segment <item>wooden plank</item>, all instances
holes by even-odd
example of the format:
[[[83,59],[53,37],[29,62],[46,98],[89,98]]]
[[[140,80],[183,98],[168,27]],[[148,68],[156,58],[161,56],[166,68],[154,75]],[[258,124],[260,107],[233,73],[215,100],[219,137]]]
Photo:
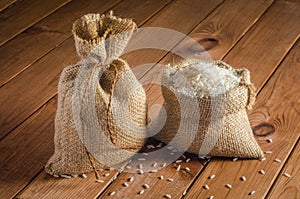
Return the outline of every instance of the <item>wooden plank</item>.
[[[280,0],[275,2],[265,15],[259,21],[232,50],[223,60],[236,67],[244,67],[249,68],[250,72],[256,75],[252,75],[252,80],[259,88],[265,83],[282,60],[298,38],[300,34],[300,26],[296,26],[294,25],[300,21],[300,2],[296,0],[288,1]]]
[[[35,175],[39,173],[50,157],[53,153],[54,119],[56,108],[56,98],[54,98],[48,103],[47,103],[27,120],[4,139],[0,143],[0,169],[0,198],[8,198],[13,196],[16,194],[28,184]],[[46,187],[45,183],[50,186],[50,188],[59,186],[60,188],[58,192],[64,198],[69,197],[69,195],[76,196],[76,194],[80,196],[87,192],[82,189],[93,190],[87,193],[95,197],[110,182],[108,181],[102,186],[94,182],[94,178],[90,177],[89,180],[83,182],[78,179],[76,179],[73,185],[72,180],[49,180],[45,181],[44,178],[51,178],[43,172],[39,178],[43,183],[42,185]],[[150,16],[162,7],[161,1],[157,1],[157,5],[153,0],[152,3],[149,7],[145,6],[142,15],[136,16],[136,20],[141,23],[144,21],[142,17],[147,18]],[[53,56],[61,58],[61,63],[60,70],[64,67],[63,66],[72,62],[77,58],[75,55],[75,51],[72,47],[73,56],[68,56],[69,51],[64,54],[60,51]],[[123,15],[131,16],[131,9],[128,7],[124,8],[129,1],[124,4],[122,2],[115,7]],[[74,41],[70,39],[63,45],[73,46]],[[52,74],[52,69],[50,66],[45,73]],[[52,76],[58,76],[61,71],[56,70]],[[42,194],[41,192],[35,193],[38,190],[34,189],[32,195]],[[146,3],[149,3],[146,1],[141,1],[141,6]],[[69,192],[65,190],[65,187],[70,187]],[[82,188],[78,188],[77,183],[81,184]],[[115,176],[116,172],[111,174],[111,178]],[[49,64],[56,60],[48,60]],[[23,151],[28,149],[28,153]],[[137,5],[133,10],[140,6]],[[58,183],[53,185],[53,182]],[[44,65],[42,61],[41,66]],[[92,176],[93,174],[88,175]]]
[[[21,33],[12,40],[0,47],[0,68],[1,72],[0,77],[0,87],[14,77],[27,68],[33,63],[71,36],[72,23],[79,17],[90,12],[104,12],[116,4],[120,0],[112,0],[104,1],[100,5],[97,0],[86,1],[84,0],[77,0],[69,3],[55,12],[34,25],[27,30]]]
[[[45,105],[29,119],[1,142],[0,149],[0,190],[0,198],[11,198],[20,190],[25,187],[32,178],[34,176],[40,171],[42,167],[53,153],[54,144],[53,142],[54,120],[54,113],[56,109],[57,102],[56,98],[49,103]],[[39,118],[45,119],[43,121]]]
[[[300,120],[299,109],[299,105],[295,102],[299,101],[300,93],[300,86],[294,86],[300,83],[299,77],[300,73],[297,69],[300,65],[299,58],[300,50],[299,40],[279,68],[268,82],[260,93],[254,110],[250,112],[250,121],[252,125],[256,126],[260,124],[264,124],[264,128],[258,129],[261,134],[267,133],[270,129],[275,128],[275,133],[266,136],[258,137],[257,140],[264,151],[272,151],[272,154],[266,154],[266,161],[252,160],[240,160],[236,162],[220,160],[212,160],[208,165],[199,178],[195,182],[188,193],[187,198],[204,198],[213,195],[217,198],[246,198],[251,191],[255,190],[254,198],[264,198],[268,192],[281,169],[289,156],[299,137],[300,126],[298,121]],[[206,177],[213,174],[217,175],[214,180],[208,180]],[[198,189],[207,183],[210,190]],[[244,176],[248,179],[244,182],[240,180],[240,176]],[[229,189],[224,186],[228,183],[232,185],[232,189]],[[258,172],[263,169],[266,173],[263,175]],[[266,141],[270,138],[274,139],[272,143]],[[275,159],[281,160],[281,162],[276,162]],[[264,64],[259,62],[256,64]]]
[[[0,87],[9,81],[39,59],[48,53],[54,48],[71,36],[71,30],[72,24],[75,20],[77,18],[87,13],[95,12],[102,13],[106,10],[112,7],[112,8],[116,14],[122,14],[122,9],[131,7],[131,16],[137,23],[141,23],[150,17],[153,15],[146,15],[149,13],[142,11],[146,8],[151,9],[151,5],[156,8],[159,6],[164,7],[170,0],[157,1],[157,0],[151,3],[147,1],[143,4],[139,1],[123,1],[120,6],[114,6],[118,0],[103,1],[100,5],[98,0],[84,1],[86,0],[77,0],[71,2],[33,26],[26,31],[23,32],[0,48]],[[139,20],[143,18],[143,21]]]
[[[157,169],[159,171],[155,173],[147,172],[143,174],[144,175],[123,171],[114,183],[102,194],[100,198],[110,198],[109,194],[114,191],[117,198],[146,198],[144,199],[153,198],[164,198],[164,195],[169,194],[173,198],[181,198],[185,191],[186,193],[186,188],[190,186],[194,178],[199,175],[200,172],[203,167],[203,163],[196,159],[191,159],[191,161],[187,163],[185,158],[179,158],[184,162],[170,164],[170,165],[164,168],[160,167],[166,158],[160,160],[156,160],[151,162],[147,160],[141,164],[145,165],[153,165],[153,163],[157,162],[159,166],[153,167],[153,170]],[[128,178],[134,177],[134,182],[128,182]],[[125,187],[124,184],[126,181],[129,185],[129,187]],[[144,187],[146,183],[149,185],[149,188]],[[138,193],[144,189],[144,193],[142,194]],[[180,171],[176,170],[180,164]],[[186,170],[187,166],[191,171]],[[141,163],[141,161],[137,161],[137,163]],[[163,175],[163,179],[159,178]]]
[[[207,18],[194,29],[188,36],[198,42],[208,53],[212,59],[222,59],[231,48],[237,43],[264,12],[273,2],[273,1],[256,2],[256,1],[247,2],[247,4],[243,1],[233,0],[225,2],[218,8]],[[143,82],[160,82],[162,69],[160,65],[156,65],[147,73],[136,74],[139,77],[144,77],[140,80]],[[192,44],[188,40],[184,40],[171,51],[173,52],[179,52],[183,54],[192,56],[195,53],[203,49],[191,48]],[[167,64],[169,63],[174,64],[180,62],[183,58],[169,52],[159,63],[162,64]],[[152,93],[158,93],[155,95],[159,95],[159,88],[155,85],[151,84],[146,86],[147,92]],[[237,17],[236,10],[244,14]]]
[[[72,192],[76,191],[76,190],[72,189],[68,190],[64,189],[56,190],[58,189],[51,189],[48,187],[58,186],[57,183],[59,182],[55,181],[43,181],[44,177],[40,177],[45,175],[44,173],[39,175],[39,177],[35,178],[33,181],[18,197],[22,198],[25,197],[25,198],[29,196],[32,197],[41,198],[39,197],[44,197],[43,193],[47,192],[47,194],[57,197],[63,197],[61,198],[68,196],[68,192],[70,191]],[[71,181],[65,180],[64,181],[63,185],[59,185],[61,186],[65,186],[69,187],[69,182]],[[167,7],[161,12],[164,12],[169,9],[173,9],[173,4],[169,4],[171,5]],[[89,186],[88,182],[82,186],[86,188],[86,189],[90,189]],[[172,21],[169,22],[169,26],[175,26],[176,24]],[[91,192],[89,196],[90,197],[95,197],[95,196],[94,192]],[[215,4],[209,4],[211,8],[210,9],[214,9]],[[200,16],[205,17],[205,13],[202,13],[197,16]],[[205,11],[206,9],[208,14],[210,10],[207,7],[206,6]],[[191,182],[189,180],[187,181],[183,181],[184,184]],[[198,168],[200,165],[199,161],[196,165]],[[174,3],[177,9],[179,9],[177,3],[176,4]],[[188,17],[185,17],[186,21],[189,22]],[[181,10],[183,11],[181,12],[186,12],[185,8]],[[101,187],[99,187],[98,191],[101,192]],[[38,193],[36,187],[36,186],[38,186]],[[61,51],[56,52],[60,54]],[[55,57],[53,54],[51,57]],[[93,183],[94,179],[89,179],[92,180]],[[39,184],[43,184],[40,187]],[[83,191],[81,190],[77,190],[78,193],[78,191]],[[196,171],[198,170],[194,171],[192,172],[198,172]],[[7,139],[5,137],[5,139],[3,141]],[[43,120],[43,118],[40,119]],[[196,7],[195,10],[197,9]],[[197,22],[192,22],[195,23]],[[66,48],[61,48],[64,49]]]
[[[267,197],[268,198],[277,198],[281,199],[292,198],[297,199],[295,198],[300,198],[300,166],[299,162],[300,158],[300,143],[298,139],[298,144],[297,144],[295,149],[289,158],[283,169],[278,176],[278,178],[274,184],[270,192]],[[290,175],[291,177],[287,176]]]
[[[52,13],[56,10],[68,3],[71,0],[54,0],[50,1],[36,0],[24,0],[8,9],[7,9],[0,13],[0,27],[4,27],[0,33],[0,46],[1,46],[8,41],[40,20],[45,17]]]
[[[51,52],[45,57],[39,60],[33,65],[11,81],[7,84],[0,88],[1,97],[0,104],[4,104],[0,108],[0,139],[17,126],[21,122],[25,119],[35,110],[44,103],[54,96],[57,92],[57,84],[60,73],[65,66],[76,63],[79,59],[75,51],[74,42],[73,38],[69,38],[60,46]],[[115,14],[118,14],[129,17],[129,18],[134,17],[139,24],[141,24],[150,16],[151,16],[164,6],[169,0],[161,1],[153,1],[150,5],[148,1],[137,1],[132,0],[128,1],[125,1],[112,8],[118,12]],[[38,93],[44,91],[43,98],[39,98],[38,106],[34,108],[35,104],[33,99],[26,107],[22,105],[27,99],[20,97],[29,94],[32,98],[38,99],[34,96],[40,95]],[[60,15],[51,18],[50,24],[54,25]],[[141,12],[135,12],[138,7],[144,7],[142,15],[137,15]],[[15,101],[14,106],[9,108],[8,103],[12,103],[14,97],[20,99]],[[28,110],[20,110],[20,107],[16,107],[17,101],[21,102],[20,106]],[[131,1],[135,7],[130,8],[128,5]],[[29,46],[34,45],[32,40],[29,41]],[[45,88],[40,90],[42,84],[44,84]],[[51,34],[46,34],[46,37],[51,37]],[[28,38],[24,38],[24,42],[25,44]],[[61,28],[66,25],[67,24],[62,24]],[[36,79],[39,83],[32,80]],[[97,7],[97,10],[103,10]],[[16,93],[12,93],[13,89]],[[30,80],[26,79],[30,77]],[[15,113],[17,116],[13,116]]]
[[[34,64],[27,70],[22,73],[0,89],[0,95],[5,96],[0,99],[0,104],[6,104],[6,106],[1,106],[0,111],[0,139],[31,114],[57,93],[57,84],[60,73],[65,66],[78,61],[78,59],[75,51],[73,39],[71,38],[64,42],[61,46],[52,51],[45,57]],[[190,23],[186,22],[186,26],[181,26],[181,31],[189,31],[188,28],[193,28],[197,23],[199,18],[203,18],[210,12],[212,8],[216,6],[220,1],[213,2],[209,1],[205,7],[203,4],[197,4],[189,13],[187,6],[180,7],[181,2],[174,2],[174,6],[164,9],[165,16],[169,16],[171,12],[170,10],[178,9],[185,13],[187,12],[191,15],[185,15],[184,19]],[[158,20],[157,25],[169,28],[174,28],[178,25],[171,20],[169,25],[161,19],[166,18],[160,14],[154,18]],[[133,12],[127,7],[126,8],[122,6],[124,15],[130,18]],[[23,106],[24,101],[29,100],[30,104],[27,106]],[[14,102],[14,106],[9,106],[4,102],[10,102]],[[154,20],[150,21],[150,25],[155,25]],[[144,9],[144,12],[149,12],[154,10]],[[195,16],[195,20],[190,20],[191,16]],[[203,12],[198,13],[200,8]],[[16,101],[11,100],[16,97]],[[149,5],[147,1],[145,5]],[[35,97],[40,95],[42,97]],[[178,14],[176,10],[175,14]]]
[[[10,6],[18,0],[1,0],[0,3],[0,12],[4,10],[5,9]]]

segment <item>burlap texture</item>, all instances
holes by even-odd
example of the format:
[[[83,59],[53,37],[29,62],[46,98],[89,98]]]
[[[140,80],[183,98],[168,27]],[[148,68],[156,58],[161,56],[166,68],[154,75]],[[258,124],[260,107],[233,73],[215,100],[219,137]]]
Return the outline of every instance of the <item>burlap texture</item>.
[[[58,107],[55,120],[55,151],[45,167],[46,172],[50,174],[76,174],[89,172],[93,170],[103,168],[107,166],[104,162],[112,164],[124,161],[141,148],[145,142],[147,113],[146,95],[142,86],[136,78],[129,66],[125,61],[119,58],[127,44],[136,27],[135,23],[130,20],[117,18],[111,15],[87,14],[76,21],[73,25],[73,33],[77,51],[82,60],[78,64],[66,67],[63,71],[61,75],[58,87]],[[93,111],[95,111],[96,119],[93,120]],[[121,119],[121,124],[116,121]],[[109,143],[104,140],[108,139]]]
[[[230,157],[253,158],[262,158],[263,154],[253,135],[249,122],[246,110],[251,108],[255,101],[255,94],[254,87],[251,83],[249,70],[245,69],[236,70],[241,77],[241,81],[238,86],[221,95],[214,97],[203,98],[197,97],[198,105],[191,102],[192,98],[173,89],[170,81],[171,79],[170,73],[164,72],[162,78],[162,83],[168,87],[162,86],[162,93],[165,101],[163,106],[167,114],[166,122],[163,128],[155,137],[157,139],[166,143],[174,142],[171,144],[182,150],[183,143],[191,142],[186,152],[202,155]],[[190,64],[202,62],[198,60],[186,60],[186,61],[172,68],[175,71]],[[217,61],[218,67],[229,68],[233,68],[222,61]],[[194,137],[191,126],[185,125],[186,122],[196,125],[196,132]],[[181,139],[174,141],[174,137],[178,132],[181,128]],[[182,110],[182,103],[191,108],[188,111]],[[195,113],[198,107],[198,114]],[[180,121],[183,121],[180,125]]]

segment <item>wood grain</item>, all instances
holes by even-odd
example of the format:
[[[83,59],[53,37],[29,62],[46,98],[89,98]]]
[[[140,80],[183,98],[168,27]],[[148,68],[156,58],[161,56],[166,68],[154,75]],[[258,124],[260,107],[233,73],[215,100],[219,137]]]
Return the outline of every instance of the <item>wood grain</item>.
[[[286,164],[283,169],[278,176],[278,177],[271,190],[267,197],[268,198],[272,198],[287,199],[285,198],[295,199],[300,198],[300,166],[299,162],[300,158],[300,143],[298,139],[298,143],[295,148],[293,152],[290,156]],[[291,177],[288,177],[284,175],[287,174],[291,175]]]
[[[18,34],[50,14],[61,7],[71,1],[69,0],[54,0],[50,1],[36,0],[24,0],[7,9],[0,13],[0,27],[6,27],[1,30],[0,35],[0,46],[1,46],[8,41],[14,37]]]
[[[0,158],[1,162],[0,167],[0,198],[9,198],[15,195],[29,183],[33,177],[39,173],[50,157],[53,153],[54,145],[53,146],[54,128],[54,119],[56,108],[56,97],[48,102],[8,136],[0,142]],[[89,174],[89,180],[83,181],[76,179],[74,183],[70,180],[59,180],[51,178],[53,180],[47,180],[51,177],[45,175],[43,171],[36,182],[44,182],[36,187],[42,186],[47,190],[56,187],[54,190],[64,198],[77,195],[81,196],[86,193],[95,197],[110,183],[109,179],[113,178],[118,172],[112,172],[106,183],[102,186],[94,182],[93,174]],[[63,67],[68,64],[73,63],[78,59],[75,52],[73,40],[70,39],[62,45],[68,45],[69,49],[73,50],[73,56],[68,56],[71,51],[63,53],[58,51],[52,56],[60,58],[61,65],[57,71],[50,67],[45,67],[46,71],[38,71],[51,76],[57,78]],[[136,16],[136,20],[141,23],[144,21],[142,17],[148,18],[150,16],[162,7],[161,2],[157,1],[156,7],[154,1],[148,8],[146,5],[142,15]],[[115,7],[118,11],[124,15],[130,15],[131,11],[130,8],[124,9],[125,4],[120,3]],[[33,189],[23,193],[21,197],[25,196],[29,193],[36,197],[45,192],[40,192],[36,193],[38,189]],[[41,66],[50,66],[47,64],[51,63],[56,67],[55,60],[47,59],[46,62],[40,62]],[[48,86],[51,84],[57,84],[57,79],[48,81]],[[29,86],[37,87],[37,84],[30,84],[29,80]],[[50,193],[42,197],[50,196],[54,193],[49,192]],[[70,187],[70,192],[66,191],[66,187]],[[78,189],[78,183],[83,186]],[[146,0],[140,3],[143,4],[148,2]],[[56,93],[55,85],[53,93]],[[28,151],[24,153],[24,149],[28,149]],[[30,72],[27,74],[35,75]],[[134,9],[140,6],[136,5]],[[29,90],[23,90],[24,93]],[[62,46],[63,50],[66,47]],[[45,80],[39,79],[43,82]],[[23,136],[27,137],[25,140]],[[55,53],[54,51],[50,53]]]
[[[32,178],[34,176],[41,170],[53,153],[54,144],[53,142],[54,120],[54,113],[56,110],[57,100],[53,99],[50,103],[45,104],[39,111],[34,114],[5,139],[6,140],[1,141],[0,148],[0,190],[0,198],[11,198],[20,190],[25,187]]]
[[[179,158],[184,161],[180,163],[175,163],[171,164],[164,168],[161,167],[162,163],[168,159],[165,157],[159,160],[156,156],[155,161],[154,161],[149,161],[146,156],[146,161],[133,163],[133,165],[137,165],[141,163],[145,166],[146,165],[152,166],[155,162],[159,165],[151,168],[159,170],[155,173],[147,172],[141,175],[136,173],[126,172],[121,173],[115,182],[102,194],[100,198],[110,198],[109,194],[113,191],[117,193],[114,195],[118,198],[142,198],[146,199],[151,198],[164,198],[164,194],[168,194],[172,196],[172,198],[181,198],[183,194],[186,190],[191,184],[194,178],[199,175],[200,172],[203,167],[203,165],[199,160],[195,159],[191,159],[191,161],[187,163],[185,162],[186,158]],[[134,177],[134,181],[132,183],[127,181],[130,177]],[[122,184],[125,182],[129,183],[129,187],[126,187]],[[178,171],[176,170],[179,165],[183,168]],[[149,188],[148,189],[143,186],[144,184],[148,184]],[[145,190],[143,194],[139,194],[139,192],[144,189]],[[190,170],[189,172],[185,169],[187,166]],[[161,181],[160,176],[164,176]],[[168,181],[168,179],[172,179],[174,181]],[[135,166],[131,166],[132,168]]]
[[[58,47],[52,51],[45,57],[37,61],[30,67],[12,80],[7,84],[0,88],[0,94],[1,96],[0,103],[6,105],[0,107],[0,139],[4,137],[9,132],[16,127],[17,123],[24,121],[32,112],[36,110],[57,93],[57,85],[59,76],[63,68],[68,65],[74,64],[79,60],[75,50],[73,38],[69,38]],[[140,8],[144,6],[143,14],[139,15],[135,10],[138,6],[138,4],[134,3],[135,6],[131,10],[128,6],[128,2],[137,2],[133,0],[123,2],[115,6],[113,9],[117,10],[117,14],[129,17],[134,16],[138,24],[142,24],[149,16],[151,16],[164,6],[167,1],[153,1],[150,5],[148,1],[140,1]],[[49,24],[53,25],[60,15],[51,18]],[[24,107],[22,104],[28,102],[28,100],[32,102]],[[4,101],[15,104],[10,106]],[[28,43],[34,45],[32,40]],[[45,34],[49,37],[52,34]],[[25,37],[23,41],[28,41]],[[21,106],[16,106],[19,102]],[[16,97],[19,99],[12,100]],[[31,99],[27,98],[31,95]],[[41,94],[41,97],[36,97]],[[35,103],[36,99],[39,102]],[[62,29],[64,25],[61,24]],[[99,8],[97,10],[103,10]],[[33,51],[37,53],[37,50]]]
[[[61,192],[55,189],[50,189],[50,187],[57,186],[58,186],[56,181],[52,181],[44,183],[42,183],[42,186],[39,186],[39,192],[36,191],[36,186],[37,186],[42,182],[44,178],[40,176],[45,174],[41,174],[40,173],[39,177],[35,178],[32,183],[28,186],[27,187],[18,197],[22,198],[25,197],[25,198],[29,196],[37,198],[44,197],[43,193],[47,192],[47,195],[52,195],[58,197],[63,197],[61,198],[68,196],[69,192],[70,191],[74,192],[76,190],[65,190]],[[165,14],[169,13],[168,9],[174,9],[171,3],[170,6],[165,7],[162,11],[167,13]],[[185,180],[181,183],[188,185],[190,181],[187,177],[184,177]],[[176,26],[176,25],[173,21],[169,21],[169,24],[165,22],[166,25],[171,26]],[[92,193],[87,193],[89,197],[94,197],[96,196],[93,191]],[[182,13],[185,13],[187,8],[183,6]],[[188,17],[186,17],[186,23],[190,26]],[[195,164],[195,167],[201,167],[199,162]],[[50,57],[56,57],[56,55],[50,55],[50,54],[45,58]],[[89,187],[88,181],[84,186],[85,188]],[[202,13],[198,15],[204,17],[205,17],[205,13]],[[176,4],[175,3],[176,9],[180,9],[180,7],[178,7],[177,3]],[[210,10],[214,8],[215,4],[212,4]],[[58,50],[57,53],[59,53],[66,48],[62,48],[59,52]],[[59,186],[66,186],[64,185],[70,181],[66,181],[64,184]],[[49,74],[50,71],[46,72],[53,77],[53,73]],[[193,172],[198,172],[200,171],[195,169]],[[180,189],[183,191],[184,187],[183,185]],[[206,7],[205,8],[209,13],[209,9]],[[154,21],[152,20],[151,24],[154,24]],[[101,190],[97,189],[100,194]],[[195,23],[197,22],[191,21],[191,22]],[[192,165],[191,168],[195,168]],[[50,59],[48,62],[50,63]],[[52,88],[56,88],[56,86]],[[172,191],[176,191],[176,189]],[[40,119],[43,120],[43,118]],[[63,57],[62,60],[64,59]],[[15,78],[16,79],[19,77]]]
[[[300,35],[300,26],[294,26],[300,19],[300,2],[297,0],[291,0],[287,1],[283,0],[278,0],[273,4],[265,15],[260,18],[257,24],[251,28],[251,29],[224,59],[227,62],[233,66],[241,68],[244,67],[248,68],[252,74],[252,80],[260,89],[276,69],[276,67],[283,59]]]
[[[184,57],[178,57],[175,53],[179,53],[187,57],[192,57],[197,58],[196,53],[206,49],[210,59],[222,59],[233,46],[239,42],[239,41],[250,28],[272,3],[274,1],[266,1],[258,3],[256,1],[252,1],[245,4],[244,1],[234,0],[230,1],[226,1],[194,29],[188,36],[192,39],[193,43],[189,42],[192,40],[184,40],[177,45],[172,51],[173,53],[168,53],[159,63],[164,65],[167,64],[176,64],[183,60]],[[160,82],[162,70],[161,65],[156,65],[147,73],[141,73],[141,82],[145,83],[148,82]],[[151,93],[151,98],[153,93],[159,94],[159,89],[157,85],[151,84],[146,86],[147,93]],[[238,17],[236,11],[238,11],[245,14]],[[202,48],[193,44],[197,41],[202,47]],[[199,57],[203,57],[200,53]]]
[[[18,0],[1,0],[0,3],[0,12],[4,10],[5,9],[10,6]]]
[[[201,175],[193,185],[186,198],[204,198],[213,195],[217,198],[225,198],[223,197],[234,198],[241,197],[246,198],[251,191],[255,190],[257,192],[250,198],[264,198],[268,192],[277,176],[282,168],[290,153],[299,138],[299,134],[300,126],[298,121],[300,120],[299,107],[300,87],[294,86],[300,83],[299,77],[300,73],[298,69],[300,66],[299,55],[300,57],[300,42],[298,42],[276,72],[264,87],[260,93],[254,110],[250,112],[250,121],[252,125],[260,124],[264,123],[275,127],[275,133],[268,136],[257,137],[257,139],[263,151],[272,151],[272,154],[266,154],[266,161],[252,160],[240,160],[236,162],[220,160],[212,160]],[[206,177],[214,173],[216,176],[215,180],[208,180]],[[208,190],[198,189],[207,183],[211,188]],[[227,183],[231,184],[233,188],[231,190],[225,187]],[[239,179],[242,175],[248,179],[244,182]],[[263,175],[258,172],[262,169],[267,172]],[[270,138],[274,139],[271,144],[266,141]],[[273,161],[279,158],[282,162],[280,163]]]
[[[21,33],[12,40],[0,47],[0,87],[27,68],[33,63],[48,53],[54,48],[71,36],[72,23],[79,17],[90,12],[104,12],[114,5],[118,0],[112,0],[104,1],[100,5],[98,0],[84,1],[86,0],[77,0],[69,3],[23,32]]]
[[[77,18],[87,13],[95,12],[98,13],[103,13],[111,7],[117,15],[122,14],[122,10],[125,8],[130,8],[131,12],[131,18],[135,19],[136,23],[142,24],[145,21],[152,16],[147,12],[141,12],[148,7],[151,9],[151,6],[155,7],[159,11],[158,5],[162,7],[169,2],[169,0],[157,1],[152,1],[152,4],[148,1],[140,2],[142,1],[124,1],[118,6],[114,6],[119,0],[113,0],[103,1],[100,5],[98,0],[84,1],[86,0],[77,0],[71,2],[57,11],[50,15],[19,35],[15,38],[4,45],[0,49],[0,70],[2,71],[0,74],[0,87],[2,86],[30,66],[39,59],[51,51],[51,50],[59,45],[68,38],[71,37],[71,30],[72,24],[75,20]]]

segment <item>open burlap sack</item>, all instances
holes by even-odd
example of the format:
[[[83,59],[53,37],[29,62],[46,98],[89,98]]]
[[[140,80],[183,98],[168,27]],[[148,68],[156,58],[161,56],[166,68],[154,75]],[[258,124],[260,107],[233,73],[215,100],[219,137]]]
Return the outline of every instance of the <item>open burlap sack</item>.
[[[256,94],[250,80],[250,72],[246,69],[236,69],[241,78],[239,85],[228,91],[224,94],[213,97],[191,97],[181,92],[177,92],[172,85],[171,77],[179,68],[188,66],[190,64],[201,63],[201,60],[186,60],[186,61],[163,72],[162,79],[162,93],[165,101],[163,105],[164,111],[162,109],[156,122],[163,121],[162,116],[165,110],[166,116],[166,122],[161,131],[154,138],[172,145],[182,150],[199,155],[250,158],[259,158],[263,157],[263,153],[253,136],[246,111],[251,108],[255,101]],[[232,67],[221,61],[216,61],[217,66],[230,69]]]
[[[119,58],[136,28],[136,24],[132,20],[118,18],[111,15],[87,14],[76,21],[73,25],[73,33],[78,54],[82,59],[78,64],[66,67],[63,71],[61,75],[58,87],[58,107],[55,120],[55,152],[48,162],[45,168],[47,173],[52,174],[79,174],[106,167],[113,167],[126,160],[142,147],[145,141],[147,112],[146,107],[146,96],[143,88],[125,61]]]

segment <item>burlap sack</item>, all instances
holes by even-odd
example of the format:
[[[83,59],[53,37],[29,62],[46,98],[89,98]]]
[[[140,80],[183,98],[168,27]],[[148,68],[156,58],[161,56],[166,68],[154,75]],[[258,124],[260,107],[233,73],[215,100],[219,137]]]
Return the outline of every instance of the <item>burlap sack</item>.
[[[162,142],[169,143],[182,150],[199,155],[250,158],[259,158],[263,157],[263,153],[254,138],[248,119],[246,110],[251,108],[255,101],[255,93],[254,88],[250,81],[250,72],[246,69],[240,69],[236,70],[241,77],[241,81],[239,85],[228,91],[224,94],[213,97],[204,98],[196,97],[193,98],[182,93],[177,92],[171,85],[171,76],[180,68],[195,63],[199,63],[199,60],[188,60],[183,63],[164,71],[162,79],[162,93],[165,101],[163,105],[165,112],[167,115],[166,122],[161,131],[154,137]],[[232,67],[221,61],[216,61],[219,67],[230,68]],[[162,116],[163,111],[161,111],[158,118]],[[158,120],[163,122],[163,119]]]
[[[146,96],[143,88],[125,61],[119,58],[133,33],[136,27],[135,23],[130,20],[115,17],[111,15],[88,14],[77,20],[73,25],[73,33],[77,51],[82,60],[77,64],[73,66],[69,66],[64,69],[61,75],[58,87],[58,107],[55,122],[55,152],[48,162],[45,168],[47,173],[52,174],[75,174],[84,173],[101,168],[115,166],[131,157],[136,151],[140,150],[145,141],[146,133],[146,120],[147,116],[146,103]]]

